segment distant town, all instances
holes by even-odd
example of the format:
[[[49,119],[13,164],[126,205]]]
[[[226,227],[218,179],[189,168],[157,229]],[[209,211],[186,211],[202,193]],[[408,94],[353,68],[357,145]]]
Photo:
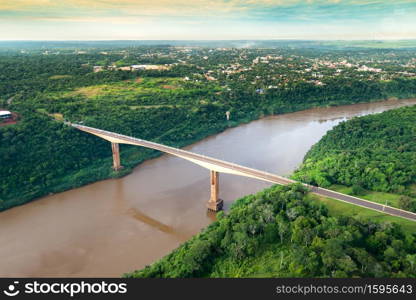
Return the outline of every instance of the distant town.
[[[303,49],[231,48],[184,47],[177,46],[173,47],[152,47],[152,52],[148,49],[139,47],[126,50],[110,49],[105,51],[89,50],[77,50],[70,52],[66,50],[53,51],[49,50],[42,51],[42,55],[46,56],[64,54],[74,54],[82,56],[96,55],[100,59],[82,65],[87,68],[92,68],[93,72],[112,71],[165,71],[178,66],[192,67],[195,71],[190,73],[182,78],[186,81],[219,81],[224,89],[229,89],[233,82],[247,83],[255,87],[256,93],[263,93],[270,89],[276,89],[292,83],[302,83],[320,86],[338,78],[349,79],[359,79],[373,81],[387,81],[401,77],[416,77],[416,59],[411,51],[386,49],[378,51],[374,56],[371,49],[361,51],[330,51],[324,52],[311,49]],[[22,50],[21,54],[28,54],[29,50]]]

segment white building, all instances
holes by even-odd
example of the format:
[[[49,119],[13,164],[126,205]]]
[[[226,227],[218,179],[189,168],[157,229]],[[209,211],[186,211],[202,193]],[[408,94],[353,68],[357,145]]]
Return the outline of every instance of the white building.
[[[5,119],[12,118],[12,115],[10,111],[0,111],[0,119]]]

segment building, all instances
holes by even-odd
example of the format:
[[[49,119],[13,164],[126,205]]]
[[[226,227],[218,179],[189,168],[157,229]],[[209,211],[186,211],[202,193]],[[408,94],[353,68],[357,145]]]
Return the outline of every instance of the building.
[[[93,66],[93,72],[99,72],[104,70],[104,67],[102,66]]]
[[[0,111],[0,119],[8,119],[12,118],[12,115],[10,111]]]
[[[169,68],[165,65],[131,65],[132,70],[166,70]]]

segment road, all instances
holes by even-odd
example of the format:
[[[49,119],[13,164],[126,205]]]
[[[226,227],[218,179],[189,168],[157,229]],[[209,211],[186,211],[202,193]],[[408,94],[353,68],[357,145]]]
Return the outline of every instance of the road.
[[[214,170],[219,172],[232,174],[254,178],[276,184],[284,185],[300,182],[267,172],[243,166],[203,155],[180,149],[148,141],[107,131],[77,124],[66,123],[80,130],[100,137],[114,143],[128,144],[140,146],[153,149],[174,155],[193,162],[211,170]],[[301,184],[305,186],[313,193],[317,195],[327,197],[383,213],[411,220],[416,222],[416,214],[414,213],[389,206],[380,204],[363,199],[322,188],[302,183]]]

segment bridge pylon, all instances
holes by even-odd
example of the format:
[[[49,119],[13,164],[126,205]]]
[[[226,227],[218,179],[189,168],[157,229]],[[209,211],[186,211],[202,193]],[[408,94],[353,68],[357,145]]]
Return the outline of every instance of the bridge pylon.
[[[219,173],[215,171],[211,170],[210,171],[210,177],[211,195],[210,199],[207,204],[207,206],[208,210],[213,211],[218,211],[222,209],[223,205],[223,200],[219,198]]]
[[[118,171],[123,168],[122,167],[120,161],[120,157],[119,144],[117,143],[112,142],[111,145],[112,149],[113,163],[113,169],[116,171]]]

